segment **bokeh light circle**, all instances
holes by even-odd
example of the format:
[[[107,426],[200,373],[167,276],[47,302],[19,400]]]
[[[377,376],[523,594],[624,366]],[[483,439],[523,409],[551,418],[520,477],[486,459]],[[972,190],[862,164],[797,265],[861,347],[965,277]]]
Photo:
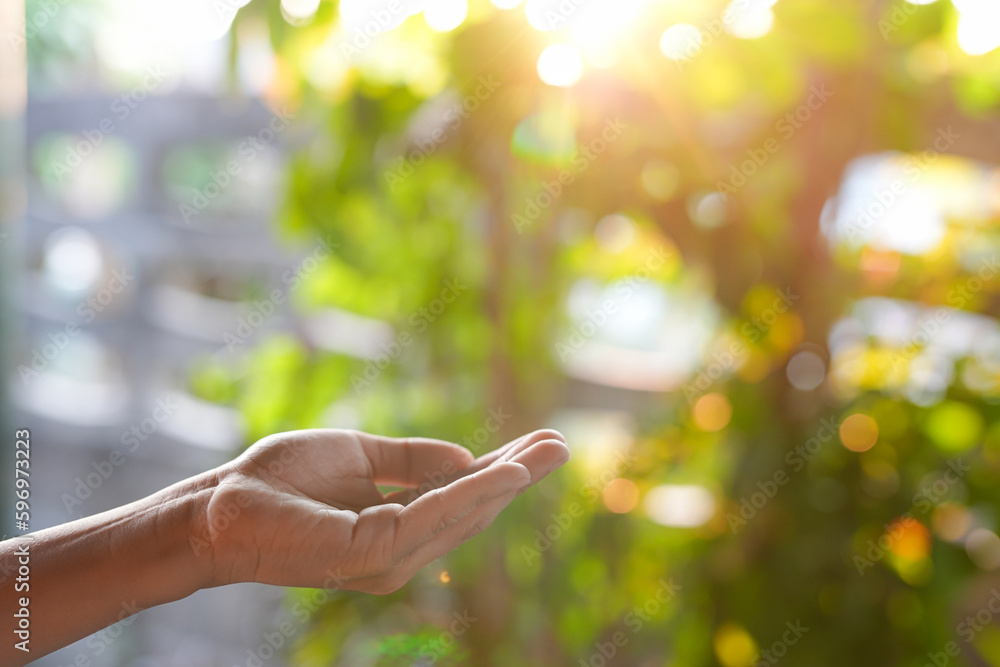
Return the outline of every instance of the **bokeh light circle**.
[[[824,360],[815,352],[804,350],[796,354],[791,358],[786,367],[786,374],[790,383],[797,389],[804,391],[810,391],[821,385],[826,376],[826,368]]]
[[[599,247],[606,252],[613,254],[621,253],[631,245],[636,235],[636,228],[632,220],[622,214],[611,214],[601,219],[595,227],[594,236]]]
[[[637,506],[639,499],[639,489],[633,481],[623,478],[618,478],[608,483],[603,490],[602,495],[603,502],[609,511],[616,513],[622,514],[630,512]]]
[[[970,559],[981,569],[989,571],[1000,569],[1000,536],[991,531],[984,528],[977,528],[969,533],[965,546]]]
[[[879,431],[878,426],[874,419],[866,414],[857,413],[845,418],[840,427],[840,438],[843,445],[848,449],[855,452],[863,452],[872,448],[878,439]]]
[[[727,623],[719,628],[716,632],[713,643],[716,655],[720,663],[725,667],[750,667],[754,660],[754,656],[758,654],[758,647],[751,635],[742,627],[734,623]]]
[[[433,30],[439,32],[448,32],[455,29],[463,23],[468,13],[468,7],[467,0],[436,0],[432,2],[428,2],[423,13],[425,22]]]
[[[659,40],[659,47],[662,54],[669,59],[679,61],[691,59],[701,50],[703,40],[701,30],[692,24],[680,23],[666,29]]]
[[[716,503],[712,494],[706,487],[690,484],[665,484],[652,488],[644,497],[644,509],[649,518],[661,525],[673,527],[694,528],[706,523],[715,515]]]
[[[315,14],[318,9],[320,4],[320,0],[281,0],[280,6],[283,13],[287,19],[296,20],[302,20],[310,18]]]
[[[713,432],[721,430],[727,426],[732,416],[732,407],[728,397],[718,393],[709,393],[699,398],[694,405],[692,412],[692,417],[696,426],[703,431]]]
[[[43,261],[44,274],[50,283],[58,289],[69,292],[87,291],[96,283],[103,270],[104,262],[99,242],[92,234],[78,227],[66,227],[52,234],[45,242]]]
[[[972,515],[967,509],[954,503],[944,502],[936,509],[932,517],[932,523],[935,532],[940,538],[950,542],[957,542],[967,535],[972,525]]]
[[[718,191],[694,193],[688,201],[688,212],[695,225],[702,229],[714,229],[724,226],[727,221],[727,208],[725,199]]]
[[[680,182],[680,171],[672,163],[654,158],[646,162],[641,173],[641,181],[644,189],[650,197],[658,201],[669,201],[677,192]]]
[[[582,76],[583,68],[583,62],[581,56],[572,46],[562,43],[549,45],[540,55],[537,62],[538,75],[543,82],[549,85],[559,87],[570,87],[577,83]]]

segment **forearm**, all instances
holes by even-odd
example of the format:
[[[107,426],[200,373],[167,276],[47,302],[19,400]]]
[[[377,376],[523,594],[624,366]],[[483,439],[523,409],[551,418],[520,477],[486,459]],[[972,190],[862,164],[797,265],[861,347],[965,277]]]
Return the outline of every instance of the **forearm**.
[[[234,461],[121,508],[0,543],[0,664],[19,666],[95,632],[145,608],[183,598],[200,589],[245,580],[281,585],[336,587],[378,593],[396,591],[421,568],[484,529],[516,495],[566,461],[569,452],[560,433],[536,430],[477,460],[458,444],[422,438],[395,439],[332,428],[278,433],[257,443]],[[379,492],[382,484],[420,491],[404,505]],[[18,636],[23,622],[31,632],[28,638]],[[17,617],[22,607],[27,609],[27,619]]]
[[[185,597],[201,588],[214,585],[214,568],[205,519],[205,509],[217,482],[216,473],[210,472],[183,481],[136,502],[106,512],[0,543],[0,569],[7,575],[0,587],[0,608],[4,609],[0,647],[0,664],[23,665],[146,608]],[[23,606],[21,598],[27,598],[30,635],[27,644],[17,635],[20,620],[13,615]]]

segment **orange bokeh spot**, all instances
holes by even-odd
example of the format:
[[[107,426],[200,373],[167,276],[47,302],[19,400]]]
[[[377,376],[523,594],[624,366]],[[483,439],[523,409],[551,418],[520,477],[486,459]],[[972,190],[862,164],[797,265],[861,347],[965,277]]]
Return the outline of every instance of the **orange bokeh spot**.
[[[712,432],[721,430],[727,426],[732,416],[732,406],[727,397],[718,393],[709,393],[698,399],[693,408],[692,417],[696,426],[701,430]]]
[[[931,546],[931,538],[930,533],[926,527],[918,521],[910,519],[908,520],[898,520],[889,526],[889,534],[894,537],[890,548],[892,552],[901,558],[911,561],[918,561],[924,559],[929,554]]]
[[[932,517],[932,523],[935,533],[943,539],[950,541],[957,541],[964,537],[972,527],[972,515],[965,507],[952,503],[942,503],[935,511]]]
[[[840,439],[844,446],[851,451],[864,452],[874,446],[878,439],[879,431],[878,425],[873,418],[865,414],[858,413],[845,418],[840,427]]]
[[[867,247],[862,253],[861,260],[861,269],[867,281],[874,286],[886,286],[896,280],[901,266],[901,254],[894,252],[884,252],[875,250]]]
[[[618,478],[608,483],[601,494],[605,505],[610,512],[621,513],[626,513],[631,511],[637,506],[639,498],[639,492],[635,483],[630,480],[622,478]]]

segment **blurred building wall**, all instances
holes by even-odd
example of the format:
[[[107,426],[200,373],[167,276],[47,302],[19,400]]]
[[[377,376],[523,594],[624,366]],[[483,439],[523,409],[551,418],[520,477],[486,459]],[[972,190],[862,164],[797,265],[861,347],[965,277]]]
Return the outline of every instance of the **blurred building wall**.
[[[9,49],[0,60],[0,371],[6,379],[9,375],[14,323],[10,310],[13,279],[12,259],[16,242],[14,236],[15,228],[23,219],[26,197],[23,178],[24,109],[27,93],[25,50],[23,42],[18,49],[15,40],[9,40]],[[6,463],[14,456],[13,426],[8,409],[9,402],[7,382],[0,382],[0,449]],[[0,4],[0,34],[9,35],[23,34],[24,18],[24,5],[22,0],[11,0]],[[0,482],[0,534],[11,534],[13,527],[12,480],[5,474]]]

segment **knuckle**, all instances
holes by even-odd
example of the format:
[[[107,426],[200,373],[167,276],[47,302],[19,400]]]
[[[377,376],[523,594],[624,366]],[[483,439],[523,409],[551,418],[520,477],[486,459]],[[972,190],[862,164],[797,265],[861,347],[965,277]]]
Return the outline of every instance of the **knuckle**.
[[[469,539],[479,534],[489,527],[492,522],[492,517],[481,517],[472,522],[465,532],[464,539]]]

